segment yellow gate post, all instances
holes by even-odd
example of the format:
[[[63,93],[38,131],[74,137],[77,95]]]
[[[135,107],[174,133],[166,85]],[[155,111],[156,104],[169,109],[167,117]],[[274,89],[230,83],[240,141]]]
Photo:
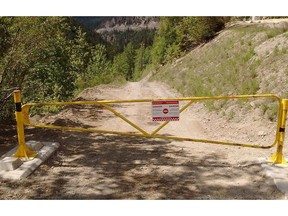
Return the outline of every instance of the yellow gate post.
[[[32,159],[38,154],[35,152],[30,150],[26,144],[25,145],[24,129],[23,116],[22,112],[21,97],[20,90],[15,90],[14,93],[15,113],[17,125],[18,144],[18,148],[16,152],[13,156],[15,157],[28,159]]]
[[[276,153],[269,159],[275,164],[287,164],[287,163],[283,154],[283,147],[285,135],[286,120],[287,114],[287,104],[288,100],[286,99],[282,99],[281,102],[281,108],[280,119],[280,123],[279,132],[277,136],[277,149]]]

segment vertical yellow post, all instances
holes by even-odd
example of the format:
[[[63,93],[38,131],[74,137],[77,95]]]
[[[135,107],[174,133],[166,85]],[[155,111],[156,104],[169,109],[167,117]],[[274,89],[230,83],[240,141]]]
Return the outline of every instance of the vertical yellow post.
[[[22,111],[21,99],[21,95],[19,90],[16,90],[13,92],[14,94],[15,112],[16,119],[17,123],[17,127],[18,143],[18,148],[16,152],[13,156],[15,157],[27,159],[32,159],[38,154],[35,152],[30,150],[28,147],[25,143],[24,131],[24,127]]]
[[[281,111],[280,116],[281,120],[280,121],[280,125],[279,132],[277,138],[277,149],[276,153],[269,159],[275,164],[287,164],[287,163],[283,154],[283,149],[285,134],[286,121],[287,113],[287,101],[286,99],[282,99],[281,102]]]

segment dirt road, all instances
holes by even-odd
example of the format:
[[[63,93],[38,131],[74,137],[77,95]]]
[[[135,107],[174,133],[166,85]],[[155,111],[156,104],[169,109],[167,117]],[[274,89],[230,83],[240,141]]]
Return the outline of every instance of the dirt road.
[[[44,164],[39,167],[31,176],[21,181],[10,181],[0,179],[0,199],[190,199],[284,199],[284,194],[278,191],[272,180],[267,177],[257,161],[259,157],[270,157],[276,149],[266,150],[187,142],[181,142],[112,135],[97,134],[78,132],[64,132],[60,131],[30,128],[26,130],[26,140],[54,141],[59,142],[61,146],[57,153]],[[238,122],[231,122],[222,118],[216,113],[210,113],[203,104],[196,103],[180,117],[180,122],[172,122],[158,133],[187,137],[266,144],[273,142],[274,134],[270,131],[273,127],[273,123],[257,121],[244,115]],[[32,117],[34,121],[50,124],[133,132],[136,130],[106,110],[93,106],[70,106],[56,114],[43,117],[39,116]],[[178,97],[178,93],[159,83],[150,82],[145,79],[139,82],[129,82],[123,87],[116,88],[105,86],[87,89],[78,96],[77,100],[124,99],[157,98]],[[142,103],[132,105],[124,104],[112,106],[120,113],[149,132],[153,131],[160,123],[151,121],[151,103]],[[255,125],[258,131],[252,131]],[[9,141],[14,141],[15,137]]]

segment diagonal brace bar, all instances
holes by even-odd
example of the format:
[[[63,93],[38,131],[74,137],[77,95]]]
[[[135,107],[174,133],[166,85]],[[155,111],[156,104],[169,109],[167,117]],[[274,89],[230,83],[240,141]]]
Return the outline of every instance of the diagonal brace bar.
[[[104,103],[99,102],[99,104],[116,115],[116,116],[120,118],[127,123],[136,129],[140,132],[145,135],[149,135],[146,131],[142,129],[132,122],[116,111],[111,107]]]

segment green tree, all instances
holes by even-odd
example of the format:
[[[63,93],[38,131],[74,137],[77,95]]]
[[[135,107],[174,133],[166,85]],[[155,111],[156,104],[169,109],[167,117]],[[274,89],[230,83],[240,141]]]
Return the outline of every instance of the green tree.
[[[153,44],[151,53],[153,61],[153,64],[156,66],[160,64],[164,64],[171,59],[179,54],[176,42],[177,44],[177,36],[176,27],[182,19],[181,17],[161,17],[160,21],[160,25],[158,30]],[[169,49],[169,55],[167,55],[167,49],[170,47],[174,47]]]
[[[176,26],[177,38],[177,42],[180,46],[181,50],[186,51],[201,43],[205,42],[213,37],[214,37],[215,33],[223,28],[224,28],[226,19],[222,17],[183,17],[181,21],[177,27]]]
[[[78,78],[78,87],[81,89],[98,85],[102,83],[107,83],[111,82],[113,77],[112,72],[112,67],[110,61],[107,59],[106,54],[106,49],[104,45],[99,44],[95,46],[95,47],[92,51],[92,56],[90,59],[86,72],[82,73],[81,74]]]
[[[6,43],[6,47],[5,52],[2,57],[0,61],[0,73],[2,77],[0,84],[2,88],[16,87],[22,87],[24,79],[29,72],[29,69],[35,65],[39,61],[41,54],[41,50],[47,46],[43,29],[43,22],[46,18],[38,17],[24,17],[26,18],[16,17],[10,18],[9,16],[4,18],[0,18],[6,22],[7,35],[5,39]]]
[[[132,44],[133,43],[128,43],[126,47],[125,46],[124,51],[123,53],[126,59],[128,67],[127,69],[126,76],[126,80],[131,80],[133,77],[135,66],[135,50]]]
[[[114,57],[113,64],[113,68],[114,74],[117,74],[118,76],[122,76],[126,78],[126,75],[129,68],[129,65],[128,64],[126,55],[123,53],[121,53]]]
[[[46,19],[45,32],[46,37],[45,39],[47,46],[41,49],[41,55],[35,66],[30,67],[31,72],[26,79],[27,85],[30,81],[30,84],[24,87],[27,99],[36,101],[43,100],[53,100],[62,101],[67,100],[72,97],[76,88],[75,82],[77,75],[85,69],[87,62],[87,53],[83,51],[87,46],[83,41],[85,35],[81,33],[81,31],[70,25],[68,18],[56,17],[49,17]],[[85,58],[81,58],[82,55]]]
[[[79,73],[85,72],[90,56],[90,46],[86,43],[85,34],[76,26],[72,25],[71,18],[65,17],[0,17],[0,31],[5,33],[1,36],[0,45],[1,52],[0,59],[0,90],[15,87],[20,87],[24,95],[24,100],[33,101],[66,100],[72,97],[76,88],[75,81]],[[8,117],[12,110],[12,102],[2,109],[0,118],[4,118]]]
[[[215,35],[217,31],[221,30],[225,25],[225,21],[229,20],[222,17],[161,17],[160,21],[160,25],[155,37],[155,39],[152,48],[151,54],[153,61],[153,65],[156,66],[170,62],[177,58],[181,56],[192,48],[198,45],[211,39]]]
[[[136,50],[135,65],[135,72],[138,73],[142,71],[145,67],[146,62],[145,61],[145,48],[143,43],[142,43],[139,49]]]
[[[128,43],[125,47],[123,52],[115,57],[114,60],[113,65],[113,69],[115,73],[116,74],[120,74],[125,77],[126,80],[130,80],[133,78],[135,66],[135,55],[136,53],[134,48],[133,47],[132,43]]]
[[[151,51],[152,61],[152,62],[154,66],[158,66],[160,64],[164,64],[165,62],[165,57],[166,45],[165,38],[159,37],[156,38]]]
[[[44,29],[46,18],[40,17],[1,17],[0,20],[2,33],[4,29],[4,35],[1,34],[1,44],[0,67],[0,90],[10,89],[14,87],[25,88],[25,79],[31,71],[31,68],[35,66],[41,59],[41,50],[47,47],[46,37]],[[13,104],[11,99],[9,102],[2,106],[2,109],[0,114],[0,118],[11,118],[13,109]]]
[[[134,79],[138,79],[141,78],[142,74],[142,73],[149,64],[151,64],[151,51],[150,47],[146,47],[145,49],[145,45],[142,43],[139,49],[136,50],[135,64]]]

